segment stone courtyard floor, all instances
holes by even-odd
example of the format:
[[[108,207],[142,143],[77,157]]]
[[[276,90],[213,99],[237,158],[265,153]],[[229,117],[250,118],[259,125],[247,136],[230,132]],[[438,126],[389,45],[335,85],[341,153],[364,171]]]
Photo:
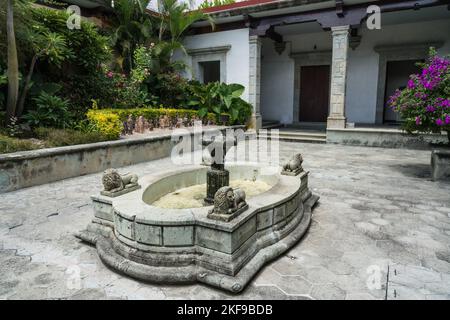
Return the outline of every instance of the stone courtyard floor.
[[[75,178],[0,195],[0,298],[9,299],[261,299],[450,299],[450,182],[431,182],[430,177],[430,151],[371,148],[282,142],[280,148],[283,159],[299,151],[304,155],[304,168],[310,171],[310,187],[321,199],[314,211],[312,225],[303,240],[287,253],[262,269],[242,294],[235,296],[200,284],[177,286],[147,284],[116,274],[101,263],[94,248],[79,241],[72,234],[84,228],[93,216],[90,199],[90,194],[97,194],[101,188],[101,173]],[[169,169],[171,164],[168,158],[122,168],[122,172],[134,172],[141,176],[151,172]]]

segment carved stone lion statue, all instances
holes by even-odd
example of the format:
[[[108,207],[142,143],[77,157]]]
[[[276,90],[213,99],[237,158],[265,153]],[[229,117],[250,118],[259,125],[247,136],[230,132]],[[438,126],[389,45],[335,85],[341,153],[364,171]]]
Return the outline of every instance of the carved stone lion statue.
[[[230,186],[224,186],[217,191],[214,197],[214,207],[209,213],[228,215],[233,214],[233,213],[247,205],[245,198],[245,193],[242,189],[237,189],[233,190]]]
[[[303,171],[302,165],[303,161],[303,158],[301,154],[299,153],[295,155],[290,159],[290,160],[283,165],[283,171],[288,172],[299,172]]]
[[[132,187],[137,186],[138,180],[138,175],[127,173],[129,174],[120,175],[116,169],[111,168],[106,170],[105,170],[102,178],[102,182],[104,187],[104,191],[108,192],[113,193]]]

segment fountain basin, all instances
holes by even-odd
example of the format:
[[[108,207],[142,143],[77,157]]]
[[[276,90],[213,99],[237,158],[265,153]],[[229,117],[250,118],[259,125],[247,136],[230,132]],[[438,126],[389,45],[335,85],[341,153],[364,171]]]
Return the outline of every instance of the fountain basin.
[[[207,167],[201,166],[192,166],[177,170],[149,175],[140,179],[141,189],[113,198],[93,196],[95,214],[95,218],[85,231],[81,232],[78,237],[96,245],[100,257],[105,264],[118,271],[138,279],[154,282],[171,283],[201,282],[234,292],[240,292],[259,269],[267,262],[275,258],[297,243],[307,230],[310,223],[312,208],[319,198],[312,195],[308,187],[308,172],[303,172],[297,176],[280,175],[280,168],[272,168],[272,174],[261,174],[265,168],[257,164],[237,164],[226,166],[230,173],[230,180],[245,179],[263,181],[271,186],[269,190],[247,199],[248,209],[229,222],[213,220],[206,217],[212,206],[184,209],[174,209],[157,207],[152,204],[164,195],[186,187],[205,183]]]

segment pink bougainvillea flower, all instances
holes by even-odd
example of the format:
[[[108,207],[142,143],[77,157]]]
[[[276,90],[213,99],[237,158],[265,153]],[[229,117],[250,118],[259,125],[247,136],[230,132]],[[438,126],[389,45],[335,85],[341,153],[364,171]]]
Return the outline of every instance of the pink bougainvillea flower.
[[[450,124],[450,115],[446,115],[445,118],[445,124],[448,124],[446,125]]]
[[[420,125],[421,123],[421,119],[418,115],[415,120],[416,124],[416,125]]]
[[[438,126],[443,126],[444,125],[444,121],[442,119],[438,119],[437,118],[436,123]]]
[[[426,111],[429,112],[434,112],[435,110],[434,106],[430,105],[429,104],[426,108]]]
[[[413,89],[415,88],[415,84],[413,80],[411,79],[409,80],[407,85],[408,89]]]
[[[110,78],[114,77],[113,76],[113,72],[111,71],[110,71],[107,73],[107,77]]]

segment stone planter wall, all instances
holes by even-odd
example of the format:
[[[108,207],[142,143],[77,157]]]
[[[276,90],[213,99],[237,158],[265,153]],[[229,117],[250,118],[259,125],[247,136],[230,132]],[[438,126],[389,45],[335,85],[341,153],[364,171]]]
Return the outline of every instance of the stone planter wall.
[[[376,128],[346,128],[344,129],[327,129],[327,143],[375,147],[398,148],[403,148],[429,150],[431,150],[430,143],[446,143],[447,139],[446,134],[408,134],[398,129]]]
[[[0,155],[0,193],[7,192],[69,178],[103,171],[110,167],[120,167],[162,158],[169,156],[173,147],[177,142],[171,140],[171,134],[167,134],[157,137],[147,137],[135,139],[127,139],[89,144],[45,149],[13,153]],[[243,128],[243,126],[235,126],[232,128]]]

